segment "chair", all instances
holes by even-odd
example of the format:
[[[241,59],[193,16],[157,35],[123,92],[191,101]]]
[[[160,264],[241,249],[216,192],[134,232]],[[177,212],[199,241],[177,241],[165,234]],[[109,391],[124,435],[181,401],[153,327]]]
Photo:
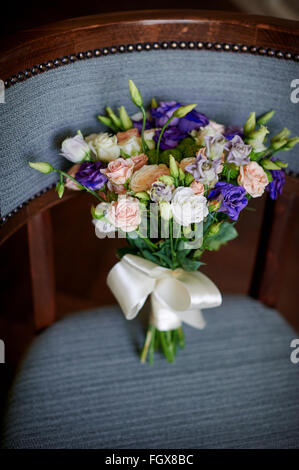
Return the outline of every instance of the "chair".
[[[226,124],[244,122],[252,108],[259,114],[273,108],[278,110],[271,129],[275,132],[285,125],[298,134],[299,105],[290,103],[291,82],[299,73],[299,27],[297,22],[230,13],[163,10],[101,15],[64,21],[28,32],[7,42],[5,55],[1,54],[0,63],[6,74],[6,103],[0,118],[2,132],[0,148],[2,243],[26,223],[28,228],[35,328],[37,332],[43,330],[35,339],[22,362],[9,398],[2,433],[2,448],[298,448],[299,414],[299,368],[290,361],[290,342],[297,335],[275,310],[282,273],[282,260],[298,198],[298,181],[295,176],[299,169],[298,149],[285,154],[291,168],[284,193],[277,202],[267,200],[250,296],[225,296],[223,305],[206,313],[208,325],[203,334],[186,326],[187,346],[172,366],[159,356],[153,368],[139,364],[135,351],[142,341],[142,329],[138,321],[126,322],[118,307],[104,307],[71,315],[55,323],[55,289],[50,208],[60,203],[53,188],[55,175],[42,176],[27,167],[32,155],[38,160],[46,159],[58,167],[63,164],[57,153],[57,143],[80,128],[83,133],[93,132],[96,122],[94,118],[108,104],[116,107],[123,105],[133,113],[127,90],[127,79],[132,78],[142,89],[146,102],[152,97],[167,99],[177,96],[184,102],[199,102],[201,111]],[[79,196],[68,192],[62,201]]]

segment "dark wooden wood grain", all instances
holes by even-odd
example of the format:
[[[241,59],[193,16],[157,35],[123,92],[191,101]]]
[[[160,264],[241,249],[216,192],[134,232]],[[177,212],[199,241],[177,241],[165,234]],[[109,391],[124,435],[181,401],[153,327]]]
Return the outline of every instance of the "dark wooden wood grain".
[[[56,303],[54,269],[54,259],[52,233],[52,226],[50,213],[48,209],[47,211],[38,212],[27,221],[30,266],[31,274],[32,293],[34,312],[34,321],[36,332],[49,326],[55,321]]]
[[[152,11],[139,11],[103,14],[66,20],[31,30],[26,30],[12,37],[6,36],[2,41],[0,52],[0,77],[9,77],[36,64],[40,64],[56,58],[83,51],[116,45],[144,42],[161,41],[206,41],[234,43],[267,47],[298,53],[299,49],[299,23],[295,21],[229,12],[186,10],[156,10]]]
[[[281,286],[286,258],[289,253],[290,239],[298,212],[299,200],[299,178],[287,177],[286,184],[282,194],[276,201],[272,201],[269,196],[266,202],[264,218],[261,230],[260,239],[250,292],[251,295],[267,305],[273,307],[277,307],[280,297]]]

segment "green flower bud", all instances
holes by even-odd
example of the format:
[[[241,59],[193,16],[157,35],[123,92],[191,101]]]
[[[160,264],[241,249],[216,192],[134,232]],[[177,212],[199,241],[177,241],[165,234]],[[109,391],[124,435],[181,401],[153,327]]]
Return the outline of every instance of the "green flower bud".
[[[170,173],[173,178],[178,178],[179,174],[179,172],[177,164],[175,158],[171,155],[170,154],[169,159]]]
[[[263,145],[266,135],[270,133],[269,132],[268,128],[262,125],[259,129],[252,131],[249,135],[247,139],[247,143],[252,146],[255,151],[258,152],[265,150],[265,146]]]
[[[122,105],[119,109],[119,113],[122,124],[122,126],[125,131],[130,129],[133,127],[133,123],[126,111],[125,107],[123,106]]]
[[[129,88],[131,96],[132,102],[138,107],[142,107],[143,105],[143,100],[140,93],[138,89],[132,80],[129,80]]]
[[[189,105],[181,106],[175,110],[175,111],[172,116],[174,117],[181,118],[183,117],[193,110],[197,105],[195,104],[191,104]]]
[[[104,218],[104,213],[103,208],[98,209],[100,208],[97,207],[101,205],[100,204],[96,207],[92,206],[91,208],[91,212],[93,219],[97,219],[98,220]]]
[[[63,198],[62,197],[64,193],[64,189],[65,189],[63,182],[58,182],[56,186],[56,190],[58,194],[59,198]]]
[[[286,128],[284,128],[278,133],[274,136],[272,137],[271,142],[271,143],[287,139],[290,135],[290,130]]]
[[[158,106],[158,104],[155,98],[152,98],[151,103],[151,108],[157,108]]]
[[[170,220],[172,217],[172,212],[171,205],[169,202],[163,201],[159,204],[161,218],[165,220]]]
[[[286,145],[288,141],[286,140],[288,139],[282,139],[284,140],[276,141],[272,142],[271,144],[271,148],[275,150],[277,150]]]
[[[276,160],[275,163],[279,168],[286,168],[288,167],[288,163],[283,162],[279,160]]]
[[[223,223],[221,222],[217,222],[219,223],[213,223],[210,227],[208,231],[208,232],[207,236],[211,236],[215,235],[219,232],[221,224]]]
[[[273,110],[270,111],[264,114],[258,118],[257,122],[259,125],[263,125],[267,123],[273,116],[275,113],[275,111]]]
[[[222,198],[218,199],[216,199],[209,202],[208,204],[208,208],[210,212],[216,211],[220,208],[221,204]]]
[[[113,123],[117,128],[122,129],[122,123],[121,119],[117,116],[116,115],[110,107],[106,107],[106,110],[109,117]]]
[[[272,161],[268,159],[264,159],[263,161],[262,159],[260,163],[263,168],[269,170],[278,170],[280,169],[276,162]]]
[[[244,126],[244,133],[245,135],[249,135],[255,129],[256,125],[256,119],[255,112],[251,112]]]
[[[295,145],[299,143],[299,137],[294,137],[290,139],[289,138],[286,145],[283,150],[288,150],[292,149]]]
[[[179,180],[180,184],[184,185],[185,175],[184,171],[180,168],[179,169]]]
[[[134,194],[134,198],[135,197],[141,200],[150,200],[150,197],[148,193],[146,192],[138,192]]]
[[[47,162],[29,162],[29,166],[34,169],[41,172],[41,173],[46,174],[50,173],[54,171],[54,169],[51,164],[50,164]]]
[[[186,186],[190,186],[190,185],[194,180],[194,179],[193,175],[187,172],[186,171],[185,178],[185,184]]]
[[[98,115],[97,118],[98,120],[106,126],[111,128],[114,132],[117,132],[118,130],[118,128],[117,128],[109,117],[105,116]]]
[[[172,176],[164,175],[163,175],[158,178],[161,182],[162,182],[167,185],[173,185],[174,183],[174,179]]]

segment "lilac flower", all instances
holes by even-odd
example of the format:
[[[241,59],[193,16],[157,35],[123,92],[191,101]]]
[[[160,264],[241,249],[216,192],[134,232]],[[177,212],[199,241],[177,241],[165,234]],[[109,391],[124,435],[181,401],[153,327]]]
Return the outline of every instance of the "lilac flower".
[[[206,153],[207,157],[212,160],[221,158],[223,153],[225,144],[226,142],[223,136],[221,135],[218,135],[214,136],[208,136],[204,137],[205,142],[206,146]]]
[[[152,184],[150,192],[150,197],[152,201],[157,202],[165,201],[167,202],[171,201],[172,197],[172,187],[169,185],[167,185],[161,181],[157,181]]]
[[[180,107],[181,105],[182,104],[175,102],[177,101],[171,101],[167,102],[160,102],[160,106],[156,108],[151,108],[150,112],[152,116],[155,120],[155,127],[159,128],[163,127],[172,115],[176,109]],[[171,121],[170,125],[172,126],[176,126],[179,122],[179,118],[175,118]]]
[[[210,201],[220,202],[220,206],[217,210],[217,212],[222,212],[227,214],[229,218],[235,221],[238,219],[241,210],[248,205],[248,200],[245,195],[246,191],[242,186],[238,186],[225,182],[218,182],[215,187],[210,193],[208,197]]]
[[[108,180],[108,179],[100,170],[108,166],[99,161],[94,162],[83,162],[80,167],[75,176],[75,179],[80,183],[90,189],[95,190],[102,188]]]
[[[245,144],[242,139],[239,135],[235,135],[230,141],[225,144],[224,149],[228,151],[227,162],[232,163],[238,166],[246,165],[250,160],[249,155],[253,147]]]
[[[244,137],[243,128],[242,126],[232,125],[231,125],[226,128],[224,135],[228,140],[232,140],[236,135],[240,136],[242,138]]]
[[[198,128],[203,127],[209,124],[209,121],[207,117],[203,114],[193,109],[191,112],[190,112],[184,117],[180,119],[178,126],[182,131],[186,132],[190,132],[195,129],[200,129]]]
[[[160,148],[163,150],[175,148],[179,143],[182,139],[183,139],[189,135],[185,132],[183,132],[177,127],[167,127],[164,132],[160,143]],[[158,142],[161,130],[156,130],[156,132],[154,138],[155,142]]]
[[[205,185],[214,186],[218,179],[218,173],[221,172],[221,168],[222,164],[221,159],[209,160],[199,152],[194,163],[190,164],[185,167],[185,170],[191,174],[192,174],[195,180],[200,182]]]
[[[142,119],[140,120],[132,120],[133,124],[133,127],[138,129],[138,130],[141,134],[143,121]],[[146,120],[145,130],[148,130],[152,128],[152,126],[151,122],[147,119]]]
[[[285,182],[285,175],[283,171],[284,170],[270,170],[273,179],[266,187],[266,191],[268,191],[271,199],[275,201],[282,192]]]

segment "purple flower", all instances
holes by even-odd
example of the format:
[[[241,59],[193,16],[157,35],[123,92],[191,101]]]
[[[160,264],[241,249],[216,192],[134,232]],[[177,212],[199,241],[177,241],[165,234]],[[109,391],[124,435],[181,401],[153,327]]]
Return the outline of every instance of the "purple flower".
[[[232,163],[238,166],[241,166],[249,163],[250,159],[249,155],[253,147],[245,144],[242,139],[239,135],[235,135],[230,141],[225,144],[224,148],[228,153],[227,158],[227,162]]]
[[[222,164],[221,159],[209,160],[199,152],[197,155],[195,162],[186,166],[185,170],[191,174],[192,174],[195,180],[200,182],[205,185],[213,186],[218,180],[218,173],[221,172],[221,166]]]
[[[171,101],[167,102],[160,102],[160,106],[156,108],[152,108],[150,111],[152,116],[155,120],[155,127],[160,128],[164,126],[169,119],[173,114],[175,110],[181,106],[181,104],[176,102],[177,101]],[[179,122],[179,118],[175,118],[171,121],[170,125],[172,126],[176,126]]]
[[[235,221],[238,219],[241,210],[248,205],[248,200],[245,195],[246,191],[242,186],[236,186],[232,184],[225,182],[218,182],[215,187],[210,193],[208,197],[210,201],[220,202],[220,206],[217,212],[222,212],[227,214],[229,218]]]
[[[160,148],[163,150],[175,148],[181,140],[185,138],[188,134],[186,132],[182,132],[178,127],[167,127],[164,132],[160,143]],[[155,142],[158,142],[161,130],[156,130],[156,132],[154,138]]]
[[[133,119],[133,127],[138,129],[138,130],[141,134],[143,121],[141,118],[141,120],[135,121]],[[151,129],[152,127],[151,123],[147,118],[146,121],[145,130]]]
[[[236,135],[240,136],[242,139],[244,136],[243,131],[243,127],[241,126],[231,125],[226,128],[224,135],[228,140],[232,140]]]
[[[198,128],[203,127],[209,124],[209,121],[207,117],[203,114],[193,109],[193,110],[184,117],[180,119],[178,126],[182,131],[186,132],[190,132],[195,129],[200,129]]]
[[[165,201],[167,202],[171,201],[172,197],[172,189],[170,185],[167,185],[161,181],[157,181],[152,184],[150,192],[150,197],[152,201],[157,202]]]
[[[108,180],[107,175],[102,174],[100,170],[108,166],[99,161],[94,162],[83,162],[80,167],[75,176],[76,180],[83,185],[92,190],[96,190],[102,188]]]
[[[285,182],[285,175],[283,171],[284,170],[270,170],[273,179],[267,186],[265,190],[269,192],[270,198],[275,201],[282,192]]]

